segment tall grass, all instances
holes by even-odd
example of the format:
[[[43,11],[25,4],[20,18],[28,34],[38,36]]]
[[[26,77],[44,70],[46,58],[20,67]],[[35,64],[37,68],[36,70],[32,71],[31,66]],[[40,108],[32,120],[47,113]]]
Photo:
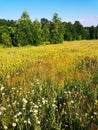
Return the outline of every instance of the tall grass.
[[[66,42],[63,44],[42,46],[36,47],[30,47],[8,48],[0,48],[0,108],[0,130],[6,130],[4,129],[13,130],[98,130],[98,45],[97,40],[93,41],[82,41]]]

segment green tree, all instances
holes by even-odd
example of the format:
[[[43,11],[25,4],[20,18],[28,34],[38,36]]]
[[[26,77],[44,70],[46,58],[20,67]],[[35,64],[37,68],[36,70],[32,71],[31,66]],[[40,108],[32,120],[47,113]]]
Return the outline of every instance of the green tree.
[[[26,45],[31,44],[33,43],[32,32],[32,22],[29,17],[28,13],[25,11],[24,11],[21,17],[16,23],[15,38],[15,40],[14,45],[17,46],[22,46]]]
[[[42,32],[42,40],[45,44],[49,43],[50,35],[50,28],[49,30],[50,25],[50,21],[49,20],[45,18],[41,18]]]
[[[3,33],[1,37],[2,39],[2,45],[4,46],[11,47],[12,45],[11,36],[10,38],[9,34],[5,33]]]
[[[39,45],[42,41],[41,33],[42,34],[41,24],[36,18],[33,23],[32,33],[33,37],[33,44],[35,45]]]
[[[89,29],[90,39],[95,39],[96,37],[96,30],[94,26],[91,26]]]
[[[66,23],[68,22],[65,22],[63,23],[64,27],[64,40],[73,41],[71,40],[76,40],[76,32],[74,27],[72,23],[70,22]]]
[[[40,19],[42,27],[45,25],[49,25],[50,23],[50,21],[49,20],[45,18],[41,18],[41,21]]]
[[[49,26],[47,24],[43,26],[42,31],[42,38],[43,42],[49,42],[50,36]]]
[[[0,26],[0,43],[2,43],[2,34],[5,33],[9,35],[11,39],[13,45],[14,33],[14,27],[8,26]]]
[[[76,33],[76,40],[82,40],[83,38],[84,33],[84,29],[82,25],[79,21],[75,21],[74,26]]]
[[[50,43],[56,43],[54,44],[58,43],[62,43],[64,39],[64,30],[63,25],[60,19],[61,18],[59,18],[57,13],[56,12],[53,16],[53,20],[52,21],[54,22],[51,22],[50,27]]]

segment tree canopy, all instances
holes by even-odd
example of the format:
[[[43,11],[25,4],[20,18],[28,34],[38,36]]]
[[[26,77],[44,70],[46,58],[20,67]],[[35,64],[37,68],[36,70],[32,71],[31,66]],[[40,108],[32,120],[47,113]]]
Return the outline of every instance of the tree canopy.
[[[87,27],[83,27],[83,26],[79,21],[75,21],[75,23],[67,22],[66,21],[62,22],[60,17],[59,17],[57,13],[54,13],[53,16],[52,20],[48,20],[47,18],[41,18],[41,20],[40,21],[36,19],[33,21],[31,20],[29,15],[27,11],[24,11],[21,16],[17,21],[11,20],[0,19],[0,44],[7,46],[18,46],[33,45],[48,44],[46,43],[54,44],[61,43],[65,40],[69,41],[74,40],[91,39],[98,39],[98,26],[94,27],[95,26]]]

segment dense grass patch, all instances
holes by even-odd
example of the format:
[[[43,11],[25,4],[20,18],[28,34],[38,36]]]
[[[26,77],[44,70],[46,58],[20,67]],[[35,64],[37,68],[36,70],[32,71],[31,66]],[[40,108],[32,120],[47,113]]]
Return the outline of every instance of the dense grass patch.
[[[0,129],[2,130],[6,129],[11,130],[98,130],[98,41],[96,40],[94,41],[82,41],[66,42],[63,44],[34,47],[5,48],[0,48],[0,107]]]

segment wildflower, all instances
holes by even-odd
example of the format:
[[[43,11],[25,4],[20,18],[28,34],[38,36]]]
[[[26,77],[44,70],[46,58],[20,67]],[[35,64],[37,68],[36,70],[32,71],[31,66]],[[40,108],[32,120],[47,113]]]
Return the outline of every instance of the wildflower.
[[[54,98],[53,103],[56,103],[56,100]]]
[[[14,105],[18,102],[16,101],[14,101],[13,104]]]
[[[8,103],[8,107],[11,107],[10,103],[9,105]]]
[[[12,126],[15,127],[16,125],[16,123],[12,123]]]
[[[17,93],[19,93],[19,90],[17,90]]]
[[[37,124],[40,124],[40,121],[38,119]]]
[[[68,91],[69,94],[71,94],[71,91]]]
[[[52,107],[56,107],[56,104],[52,104]]]
[[[75,87],[76,88],[77,88],[76,84]]]
[[[34,86],[34,83],[32,82],[30,82],[31,86]]]
[[[26,119],[25,121],[24,119],[24,123],[27,123]]]
[[[38,111],[39,110],[35,109],[33,111],[35,116],[38,112]]]
[[[38,108],[38,107],[35,103],[34,108]]]
[[[49,102],[43,98],[42,97],[42,103],[44,104]]]
[[[65,112],[64,112],[66,116],[67,114],[66,110]]]
[[[8,129],[9,128],[5,125],[4,124],[4,129]]]
[[[15,115],[14,118],[17,118],[18,115]]]
[[[32,90],[32,94],[34,94],[34,90]]]
[[[28,120],[28,124],[31,124],[31,122],[29,118]]]
[[[42,91],[42,87],[40,87],[40,91]]]
[[[41,108],[42,106],[40,103],[39,107]]]
[[[76,117],[77,116],[80,114],[76,113]]]
[[[97,112],[93,112],[94,115],[97,115],[98,113]]]
[[[23,102],[26,104],[29,102],[24,98],[23,97]]]
[[[14,118],[16,118],[21,115],[22,115],[22,112],[18,112],[15,116],[14,114]]]
[[[4,86],[1,86],[1,91],[5,90],[4,89]]]
[[[2,112],[0,110],[0,115],[2,115]]]
[[[72,105],[74,102],[72,99],[71,101]]]
[[[68,125],[65,125],[65,127],[68,127]]]
[[[7,109],[6,108],[2,106],[1,106],[0,110],[2,111]]]
[[[12,87],[12,90],[15,90],[17,88]]]
[[[66,106],[66,103],[64,101],[63,105]]]
[[[30,109],[30,113],[34,112],[32,111],[34,110]]]
[[[22,90],[21,86],[19,89]]]
[[[45,100],[43,98],[42,103],[45,104]]]
[[[14,120],[17,122],[20,120],[18,119]]]
[[[67,91],[64,91],[64,94],[67,94]]]
[[[18,116],[22,115],[22,112],[20,112],[17,114]]]
[[[40,80],[38,78],[36,81],[37,85],[39,85],[40,84]]]

